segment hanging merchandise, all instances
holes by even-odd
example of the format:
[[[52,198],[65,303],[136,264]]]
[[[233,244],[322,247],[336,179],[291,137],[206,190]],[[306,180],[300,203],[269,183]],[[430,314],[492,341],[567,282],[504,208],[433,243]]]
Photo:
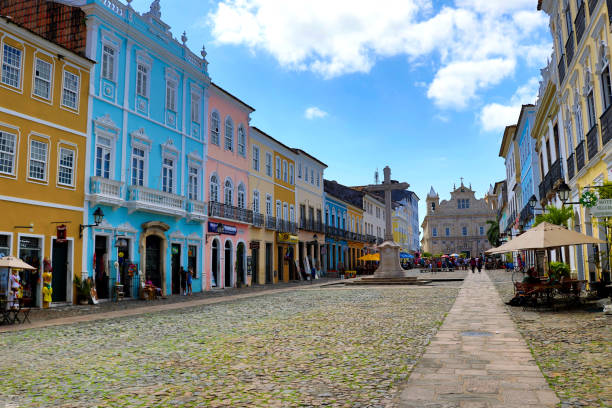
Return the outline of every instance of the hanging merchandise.
[[[46,257],[43,261],[44,272],[43,273],[43,286],[42,290],[43,298],[43,308],[49,308],[50,304],[52,301],[52,292],[53,292],[51,283],[52,281],[52,267],[50,262]]]

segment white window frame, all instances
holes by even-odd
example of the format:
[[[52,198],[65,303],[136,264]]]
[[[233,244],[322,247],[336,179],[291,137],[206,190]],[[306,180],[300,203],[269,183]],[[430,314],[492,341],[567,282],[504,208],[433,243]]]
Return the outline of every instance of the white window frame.
[[[252,167],[254,171],[259,171],[260,169],[260,150],[259,146],[253,144],[252,149]]]
[[[320,187],[320,176],[321,176],[319,172],[317,172],[316,183],[317,187]]]
[[[295,181],[294,178],[294,165],[291,163],[289,163],[289,184],[293,185]]]
[[[236,197],[237,199],[237,205],[235,205],[239,208],[245,209],[247,208],[246,197],[246,188],[245,186],[242,182],[238,185]]]
[[[27,178],[29,181],[40,182],[46,183],[48,181],[49,163],[50,150],[49,141],[47,137],[38,134],[34,134],[30,136],[28,143],[28,167]],[[45,154],[44,160],[35,159],[32,157],[33,151],[33,143],[38,143],[45,147],[44,155]],[[43,174],[42,178],[32,176],[32,162],[36,162],[43,163]],[[40,138],[44,138],[48,140],[45,141],[41,141]],[[36,136],[36,138],[32,138],[32,136]]]
[[[11,232],[1,231],[0,232],[0,236],[5,236],[7,237],[8,247],[5,247],[9,250],[8,251],[7,253],[3,253],[5,257],[6,256],[12,256],[13,246],[13,235]]]
[[[270,194],[266,194],[266,209],[265,207],[266,212],[266,216],[272,216],[273,212],[272,201],[272,197]]]
[[[109,172],[108,179],[113,179],[114,161],[114,138],[110,136],[102,135],[96,135],[96,143],[94,153],[94,175],[98,177],[105,178],[104,173],[104,153],[101,159],[102,160],[101,171],[100,175],[97,174],[97,168],[98,160],[97,153],[98,149],[101,149],[103,153],[108,150],[109,162]],[[110,141],[110,146],[99,142],[101,137]]]
[[[22,74],[23,70],[24,58],[24,50],[7,43],[3,41],[2,46],[2,64],[0,76],[0,82],[5,85],[12,89],[17,89],[21,90],[22,86]],[[17,51],[19,55],[19,67],[13,64],[7,63],[7,60],[5,52],[10,51],[7,47]],[[11,83],[5,81],[5,76],[4,74],[6,65],[6,69],[15,70],[17,71],[17,84],[16,86]]]
[[[310,172],[310,184],[313,185],[314,185],[314,171],[311,167]]]
[[[213,110],[211,113],[211,119],[210,117],[211,122],[210,133],[210,143],[220,147],[220,126],[221,124],[219,111]],[[217,125],[215,128],[215,120]]]
[[[209,182],[209,199],[211,202],[215,202],[219,203],[219,192],[220,188],[219,183],[219,177],[216,173],[212,173],[210,177]]]
[[[288,221],[289,221],[289,208],[288,203],[284,202],[283,205],[283,220]]]
[[[47,61],[41,58],[38,57],[34,58],[33,74],[32,95],[38,98],[43,99],[47,101],[51,101],[53,92],[53,84],[54,64]],[[39,75],[38,74],[38,62],[45,64],[49,66],[49,78],[45,78]],[[47,84],[48,88],[48,94],[47,96],[37,93],[37,84],[39,81]]]
[[[136,95],[144,98],[148,99],[150,94],[150,90],[151,66],[147,64],[142,61],[138,61],[136,68]],[[145,70],[144,73],[141,68]]]
[[[237,133],[237,150],[238,154],[244,157],[246,157],[246,132],[245,128],[241,125],[239,125]]]
[[[172,112],[177,113],[178,109],[177,107],[178,103],[178,84],[176,80],[172,79],[166,79],[166,87],[165,106],[166,110]]]
[[[131,151],[130,181],[130,185],[137,186],[146,186],[148,165],[148,149],[140,144],[133,144]],[[134,183],[134,172],[138,170],[137,167],[135,169],[134,162],[136,160],[142,162],[142,184]],[[142,156],[140,157],[135,154],[136,149],[142,151]],[[138,174],[136,178],[138,179]]]
[[[231,178],[230,179],[229,177],[225,179],[224,184],[224,199],[223,203],[226,205],[234,206],[234,184]],[[228,185],[229,182],[229,187]]]
[[[65,69],[64,68],[62,76],[62,87],[61,106],[78,112],[79,108],[80,92],[80,83],[81,85],[80,75],[74,73]],[[73,76],[76,80],[76,89],[67,89],[67,76]],[[66,104],[65,100],[67,93],[74,93],[74,101],[75,106],[73,106]]]
[[[297,167],[297,178],[300,179],[302,178],[302,166],[301,162],[298,162]]]
[[[281,218],[282,220],[282,203],[280,200],[276,200],[276,218],[280,220]]]
[[[259,214],[260,212],[260,194],[258,190],[254,190],[253,193],[253,209],[252,207],[253,213]]]
[[[119,52],[118,48],[111,44],[107,42],[102,42],[101,72],[101,78],[114,82],[116,82],[117,66],[117,62]],[[109,58],[112,59],[112,64],[108,63]],[[112,56],[110,52],[106,50],[112,51]]]
[[[69,147],[61,145],[58,147],[57,176],[57,184],[61,186],[70,187],[75,187],[76,169],[77,154],[76,147]],[[71,183],[65,183],[61,181],[60,172],[61,168],[68,169],[68,166],[62,165],[62,155],[63,151],[67,151],[72,153],[72,166],[69,168],[71,177]]]
[[[285,160],[283,160],[282,165],[283,176],[282,180],[286,183],[288,182],[288,162]]]
[[[292,203],[289,207],[289,219],[291,222],[295,222],[295,208],[293,204]]]
[[[192,91],[191,96],[191,120],[193,123],[200,124],[201,122],[201,96],[198,94]]]
[[[187,195],[189,200],[196,201],[200,200],[200,191],[199,187],[201,178],[202,168],[193,164],[189,164],[188,169],[188,190],[187,188],[188,193]],[[195,175],[193,172],[195,169]]]
[[[281,180],[281,158],[278,156],[276,156],[275,165],[276,166],[275,171],[276,179]]]
[[[162,183],[161,187],[161,191],[172,194],[178,194],[177,183],[176,184],[177,174],[177,158],[173,155],[168,154],[164,154],[162,157],[161,176],[160,178]],[[171,170],[171,177],[169,178],[163,173]],[[164,185],[164,181],[165,179],[170,181],[171,185]],[[172,160],[172,166],[169,166],[166,162],[166,160]]]
[[[273,177],[273,173],[272,164],[273,160],[272,159],[272,155],[270,152],[266,152],[266,175],[270,177]]]
[[[15,132],[7,131],[3,129],[0,129],[0,136],[4,134],[8,135],[13,138],[12,149],[12,153],[7,150],[0,150],[0,159],[5,155],[10,156],[12,162],[11,171],[12,172],[8,172],[0,170],[0,175],[14,177],[16,176],[17,170],[18,156],[19,134],[15,128]]]
[[[224,150],[234,152],[234,123],[231,116],[227,116],[224,122]]]

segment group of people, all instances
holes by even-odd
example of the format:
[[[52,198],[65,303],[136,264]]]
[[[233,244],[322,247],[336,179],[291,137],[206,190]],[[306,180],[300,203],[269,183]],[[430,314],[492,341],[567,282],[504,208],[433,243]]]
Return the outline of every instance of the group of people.
[[[195,278],[194,273],[192,268],[190,268],[186,271],[182,265],[180,268],[181,291],[181,295],[186,296],[192,296],[192,279]]]
[[[438,260],[434,259],[433,260],[422,258],[418,261],[421,267],[430,269],[435,268],[452,268],[466,270],[470,268],[474,274],[476,269],[478,269],[479,274],[484,266],[484,261],[482,257],[476,257],[478,258],[471,257],[470,259],[458,258],[442,258]]]

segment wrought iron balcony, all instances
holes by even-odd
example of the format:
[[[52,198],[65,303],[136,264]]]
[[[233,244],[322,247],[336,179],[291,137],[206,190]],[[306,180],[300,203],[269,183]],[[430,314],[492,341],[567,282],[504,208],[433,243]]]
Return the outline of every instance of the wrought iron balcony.
[[[521,211],[519,218],[522,225],[526,225],[533,217],[533,212],[529,204],[526,204],[524,208]]]
[[[574,159],[575,157],[573,152],[568,159],[567,161],[568,175],[568,179],[573,179],[575,174],[575,161]]]
[[[558,64],[558,68],[559,82],[560,84],[563,83],[565,76],[565,56],[563,55],[562,54]],[[612,1],[612,0],[608,0],[611,1]]]
[[[277,221],[275,217],[270,216],[266,216],[266,221],[265,223],[266,229],[271,230],[277,230]]]
[[[604,146],[612,139],[612,105],[610,105],[603,114],[602,114],[600,118],[602,138],[602,142]]]
[[[207,217],[207,205],[205,202],[193,200],[189,200],[187,203],[187,217],[193,220],[204,221]]]
[[[257,213],[253,213],[253,226],[258,228],[262,228],[264,224],[264,218],[263,214]]]
[[[577,44],[580,44],[581,39],[584,33],[586,25],[586,17],[585,12],[586,14],[585,8],[584,1],[581,1],[581,4],[579,8],[574,22],[576,29],[576,38]]]
[[[587,145],[588,159],[591,160],[596,155],[599,150],[598,126],[594,125],[589,131],[586,138],[587,140]]]
[[[128,203],[127,205],[130,211],[139,210],[163,214],[168,214],[176,216],[184,216],[186,208],[186,198],[175,194],[169,193],[140,186],[129,186]]]
[[[100,177],[90,177],[90,197],[92,202],[95,203],[107,204],[113,206],[117,206],[123,204],[123,183],[120,181],[108,179]]]
[[[252,223],[253,219],[253,214],[251,210],[246,209],[232,206],[227,204],[216,202],[209,202],[209,216],[211,217],[222,218],[243,223]]]
[[[582,140],[576,147],[575,151],[577,171],[579,172],[584,166],[585,162],[585,151],[584,140]]]
[[[539,189],[540,199],[546,199],[550,196],[554,195],[556,186],[563,181],[564,177],[562,164],[561,159],[557,159],[551,167],[540,184]]]
[[[568,68],[570,66],[574,56],[574,34],[575,33],[571,32],[567,39],[565,46],[565,54]]]

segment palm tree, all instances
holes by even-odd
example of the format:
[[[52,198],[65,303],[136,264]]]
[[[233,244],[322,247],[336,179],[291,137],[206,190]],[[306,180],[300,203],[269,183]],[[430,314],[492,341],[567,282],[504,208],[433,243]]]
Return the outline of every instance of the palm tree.
[[[495,247],[499,246],[500,231],[499,226],[499,222],[495,220],[489,220],[485,222],[489,225],[489,227],[486,233],[487,234],[487,238],[490,243],[493,247]]]
[[[546,213],[537,215],[533,226],[536,226],[543,222],[547,222],[551,224],[563,226],[567,228],[568,221],[573,218],[574,215],[572,207],[566,207],[564,206],[560,208],[554,206],[550,205],[546,207]]]

